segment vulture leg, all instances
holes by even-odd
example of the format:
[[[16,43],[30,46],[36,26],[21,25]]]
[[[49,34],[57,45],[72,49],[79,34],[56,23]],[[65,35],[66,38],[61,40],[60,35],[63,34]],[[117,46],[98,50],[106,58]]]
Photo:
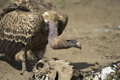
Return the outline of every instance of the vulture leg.
[[[37,61],[41,60],[43,57],[45,53],[46,49],[45,49],[35,52],[38,54],[35,55],[37,59]]]
[[[25,50],[23,51],[23,55],[21,56],[22,66],[22,70],[21,74],[22,76],[24,72],[27,71],[27,50],[25,45]]]

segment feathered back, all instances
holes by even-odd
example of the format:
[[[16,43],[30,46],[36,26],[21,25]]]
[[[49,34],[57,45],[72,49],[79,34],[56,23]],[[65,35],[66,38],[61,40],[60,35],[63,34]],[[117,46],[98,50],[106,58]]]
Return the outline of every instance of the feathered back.
[[[38,12],[39,14],[43,14],[45,11],[54,10],[56,9],[56,7],[53,1],[51,0],[15,0],[11,3],[13,4],[11,4],[5,8],[4,7],[3,12],[0,17],[1,18],[6,14],[12,11],[19,10],[21,10],[31,12]],[[67,15],[61,14],[62,13],[58,13],[59,19],[59,23],[58,34],[60,35],[63,31],[64,30],[66,25],[67,25],[68,19]]]
[[[42,17],[43,16],[41,16],[36,13],[32,13],[20,11],[14,11],[12,12],[7,14],[1,19],[0,24],[0,39],[3,39],[1,40],[5,39],[11,41],[15,40],[15,42],[21,42],[26,45],[27,45],[31,37],[35,35],[41,28],[42,30],[42,26],[44,29],[44,21]]]
[[[15,0],[14,2],[19,6],[22,8],[28,9],[29,11],[34,12],[38,11],[39,12],[44,12],[50,10],[55,10],[56,6],[55,5],[52,1],[53,0]]]
[[[12,11],[18,10],[19,9],[20,10],[33,12],[37,12],[41,14],[45,12],[46,11],[51,10],[55,10],[56,8],[56,7],[53,1],[51,0],[12,0],[10,4],[9,2],[9,6],[8,4],[4,9],[3,7],[3,11],[0,15],[0,19],[6,14]]]

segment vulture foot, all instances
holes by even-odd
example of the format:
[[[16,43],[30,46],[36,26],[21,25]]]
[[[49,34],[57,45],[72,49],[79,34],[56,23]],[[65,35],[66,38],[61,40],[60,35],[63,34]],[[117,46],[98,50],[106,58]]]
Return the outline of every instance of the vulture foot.
[[[23,75],[26,71],[27,73],[27,68],[26,61],[22,61],[22,70],[20,74],[21,75]]]
[[[20,59],[22,63],[22,70],[20,74],[23,75],[25,71],[26,73],[27,71],[27,53],[26,49],[23,51],[21,52],[23,52],[21,56],[20,55]]]
[[[25,70],[23,72],[23,69],[20,73],[20,75],[28,74],[29,72]]]

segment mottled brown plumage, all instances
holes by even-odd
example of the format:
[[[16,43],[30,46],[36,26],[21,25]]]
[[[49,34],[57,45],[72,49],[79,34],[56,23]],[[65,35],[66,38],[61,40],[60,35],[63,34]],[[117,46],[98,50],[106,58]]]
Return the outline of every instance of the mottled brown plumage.
[[[49,43],[52,48],[57,49],[68,48],[72,47],[76,47],[80,48],[80,44],[77,41],[73,40],[72,41],[68,40],[61,40],[63,41],[62,43],[58,36],[63,32],[67,23],[68,19],[67,15],[62,14],[55,11],[55,7],[54,3],[50,0],[15,0],[14,2],[4,9],[3,10],[2,14],[1,12],[0,29],[0,52],[4,53],[7,57],[11,59],[18,58],[22,61],[24,62],[26,61],[25,56],[28,52],[29,51],[37,57],[37,59],[40,59],[43,55],[45,53],[46,45]]]

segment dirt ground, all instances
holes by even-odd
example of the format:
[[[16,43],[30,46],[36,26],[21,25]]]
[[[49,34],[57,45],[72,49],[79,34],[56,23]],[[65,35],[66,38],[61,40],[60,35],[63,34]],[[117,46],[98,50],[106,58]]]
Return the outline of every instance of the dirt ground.
[[[91,68],[96,68],[100,66],[104,66],[108,64],[108,63],[115,62],[120,60],[120,4],[120,0],[70,0],[56,0],[57,7],[57,11],[68,15],[69,19],[68,25],[67,26],[63,34],[61,34],[67,37],[72,37],[78,40],[82,45],[82,50],[81,50],[74,48],[67,49],[61,50],[54,50],[49,47],[49,45],[48,44],[45,56],[49,58],[57,58],[65,60],[71,61],[71,65],[75,66],[72,68],[77,69],[78,69],[82,71],[87,71],[93,69]],[[22,66],[18,64],[20,63],[14,62],[14,63],[5,59],[4,57],[0,57],[0,80],[28,80],[29,75],[30,77],[30,72],[27,73],[23,75],[20,75],[21,67]],[[1,2],[0,4],[2,4],[2,0]]]

